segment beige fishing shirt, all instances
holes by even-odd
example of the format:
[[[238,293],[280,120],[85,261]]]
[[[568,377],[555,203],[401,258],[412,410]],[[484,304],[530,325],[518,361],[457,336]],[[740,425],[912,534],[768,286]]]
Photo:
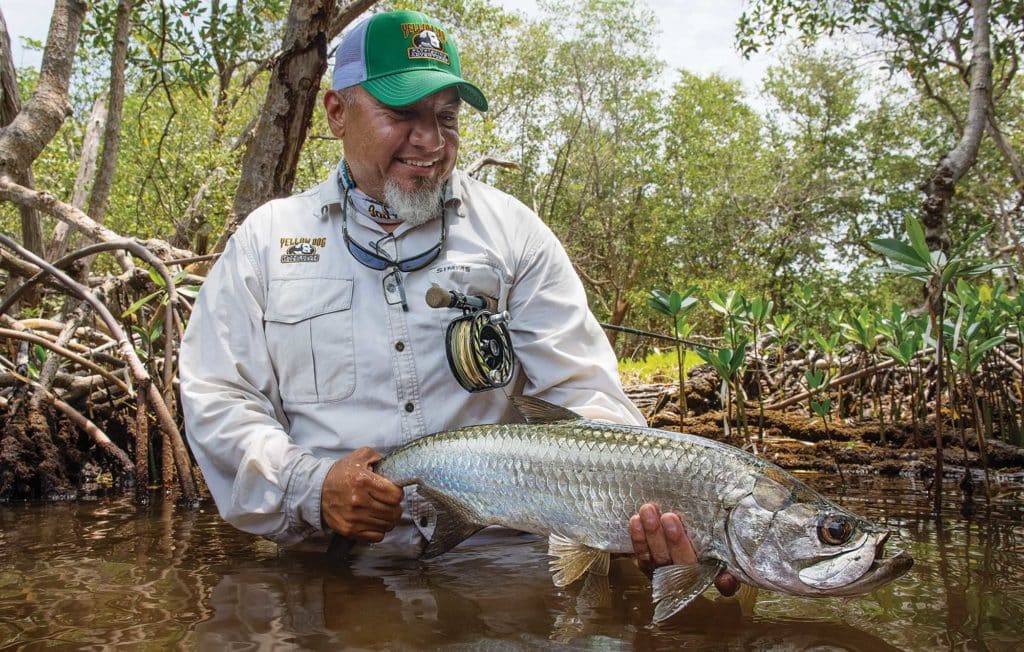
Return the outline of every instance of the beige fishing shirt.
[[[341,232],[341,192],[335,176],[303,194],[266,203],[246,218],[209,274],[192,312],[180,352],[181,392],[187,437],[223,519],[238,528],[288,545],[323,532],[320,511],[321,488],[329,467],[339,458],[365,445],[382,452],[429,433],[475,424],[519,421],[505,394],[526,393],[575,410],[587,417],[641,425],[644,419],[623,393],[618,377],[616,359],[597,321],[589,310],[583,288],[561,244],[538,216],[512,197],[455,171],[446,195],[447,242],[439,257],[425,268],[403,274],[408,312],[382,286],[391,269],[377,271],[361,265],[346,249]],[[506,388],[470,394],[459,385],[448,366],[444,348],[446,327],[462,311],[428,307],[424,296],[433,283],[469,294],[495,297],[511,316],[510,329],[518,366],[513,380]],[[441,219],[412,228],[402,223],[391,237],[373,220],[349,207],[349,237],[370,250],[376,242],[395,259],[412,257],[438,244]]]

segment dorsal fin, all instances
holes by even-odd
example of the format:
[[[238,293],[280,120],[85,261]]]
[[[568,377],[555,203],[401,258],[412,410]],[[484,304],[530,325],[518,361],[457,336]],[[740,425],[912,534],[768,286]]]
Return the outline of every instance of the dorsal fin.
[[[535,397],[523,396],[512,396],[511,400],[519,413],[529,424],[540,424],[584,419],[585,418],[571,410],[553,404]]]

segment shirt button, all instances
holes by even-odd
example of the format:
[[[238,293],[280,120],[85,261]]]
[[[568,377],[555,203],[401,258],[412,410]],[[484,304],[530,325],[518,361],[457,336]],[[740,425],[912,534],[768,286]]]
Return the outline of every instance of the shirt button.
[[[405,346],[404,342],[400,341],[399,341],[395,343],[395,349],[400,352],[404,351]]]
[[[410,413],[414,411],[414,404],[411,402],[409,402],[405,404],[404,408],[406,412],[410,412]]]

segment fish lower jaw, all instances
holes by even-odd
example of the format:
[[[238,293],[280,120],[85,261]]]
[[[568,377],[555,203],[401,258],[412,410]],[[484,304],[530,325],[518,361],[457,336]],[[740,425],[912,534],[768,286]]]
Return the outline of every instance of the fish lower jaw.
[[[913,559],[909,553],[901,550],[895,550],[892,556],[883,558],[877,557],[866,572],[854,582],[838,588],[825,592],[821,595],[841,597],[864,594],[870,592],[903,575],[913,566]]]

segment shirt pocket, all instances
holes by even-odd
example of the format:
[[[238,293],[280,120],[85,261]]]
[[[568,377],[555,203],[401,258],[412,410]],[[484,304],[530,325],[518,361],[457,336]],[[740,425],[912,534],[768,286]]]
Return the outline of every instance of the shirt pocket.
[[[352,306],[353,279],[321,278],[271,280],[264,318],[264,327],[267,344],[277,375],[282,400],[297,403],[309,403],[339,400],[351,395],[355,388],[355,360]]]

